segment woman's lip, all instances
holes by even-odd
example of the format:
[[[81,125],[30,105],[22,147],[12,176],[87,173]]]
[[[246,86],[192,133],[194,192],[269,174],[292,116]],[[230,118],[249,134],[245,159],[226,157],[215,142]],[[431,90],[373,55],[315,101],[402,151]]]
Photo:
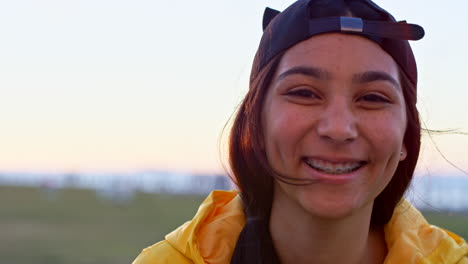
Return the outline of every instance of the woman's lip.
[[[356,170],[348,173],[338,174],[331,174],[317,170],[311,167],[304,161],[303,162],[303,163],[306,168],[306,170],[308,174],[308,178],[311,179],[315,180],[319,182],[334,184],[343,184],[348,183],[354,180],[360,176],[363,169],[364,168],[366,167],[367,163],[365,163],[360,167]]]
[[[332,157],[314,156],[307,156],[302,159],[307,160],[317,160],[326,162],[331,163],[338,164],[343,163],[347,163],[368,162],[364,159],[360,159],[343,157]]]

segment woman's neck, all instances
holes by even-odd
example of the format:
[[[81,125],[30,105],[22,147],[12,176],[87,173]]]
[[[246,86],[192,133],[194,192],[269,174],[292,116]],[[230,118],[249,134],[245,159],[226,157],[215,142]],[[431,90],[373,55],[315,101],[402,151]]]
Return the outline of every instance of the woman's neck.
[[[358,212],[354,214],[341,219],[325,219],[312,216],[303,210],[296,204],[292,204],[288,201],[283,199],[274,199],[270,219],[270,231],[274,245],[282,264],[294,264],[313,263],[318,264],[333,263],[366,264],[382,263],[386,254],[386,247],[384,239],[383,229],[378,229],[370,228],[370,220],[372,209],[372,204],[367,205]]]

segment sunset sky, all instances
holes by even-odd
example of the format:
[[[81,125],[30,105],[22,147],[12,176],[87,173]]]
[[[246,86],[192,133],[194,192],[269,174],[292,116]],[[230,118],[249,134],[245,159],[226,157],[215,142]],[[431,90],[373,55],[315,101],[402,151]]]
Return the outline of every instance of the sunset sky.
[[[248,77],[253,57],[261,35],[262,14],[266,6],[281,10],[294,1],[224,0],[174,1],[124,0],[54,0],[34,1],[16,0],[0,2],[0,171],[125,171],[155,169],[216,173],[222,172],[223,148],[222,129],[248,88]],[[378,0],[378,4],[392,13],[396,19],[419,24],[425,28],[426,36],[423,40],[411,43],[419,66],[419,108],[423,122],[431,129],[459,129],[468,132],[468,65],[468,30],[467,1],[459,0],[438,1],[432,0]],[[449,160],[468,171],[468,136],[450,134],[432,136],[438,147]],[[429,137],[425,134],[419,173],[459,173],[442,158]]]

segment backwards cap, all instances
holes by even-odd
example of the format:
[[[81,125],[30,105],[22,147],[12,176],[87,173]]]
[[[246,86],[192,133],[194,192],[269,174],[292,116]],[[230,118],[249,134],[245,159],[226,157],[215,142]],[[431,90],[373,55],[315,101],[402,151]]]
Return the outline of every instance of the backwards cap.
[[[368,0],[336,0],[327,2],[314,7],[318,0],[298,0],[282,12],[277,11],[270,8],[266,8],[263,19],[263,34],[256,58],[259,62],[259,69],[263,68],[273,57],[298,43],[315,35],[331,32],[338,32],[361,35],[379,44],[386,52],[390,54],[416,88],[417,81],[417,72],[415,59],[408,40],[418,40],[424,37],[424,29],[418,25],[409,24],[404,21],[397,22],[389,13]],[[349,5],[354,1],[367,7],[360,11],[372,14],[359,14],[363,17],[379,17],[379,20],[367,20],[356,17],[340,16],[343,11],[350,10]],[[325,16],[317,15],[313,9],[321,9],[319,13],[332,13],[338,16]]]

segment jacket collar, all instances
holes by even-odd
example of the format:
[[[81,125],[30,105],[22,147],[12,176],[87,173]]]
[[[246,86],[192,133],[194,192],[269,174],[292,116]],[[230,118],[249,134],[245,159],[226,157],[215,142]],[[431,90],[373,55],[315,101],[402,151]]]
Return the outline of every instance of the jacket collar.
[[[213,191],[205,200],[199,208],[194,218],[166,236],[166,240],[173,246],[196,264],[224,264],[229,263],[239,235],[245,223],[245,216],[243,210],[241,199],[236,191]]]
[[[388,224],[384,228],[386,241],[388,249],[388,253],[384,264],[399,263],[457,263],[466,254],[468,254],[468,244],[460,237],[446,230],[429,224],[420,212],[415,208],[406,200],[402,200],[396,208],[392,217]]]
[[[197,264],[222,264],[229,263],[239,235],[245,223],[245,217],[240,197],[236,191],[213,191],[203,202],[194,218],[166,236],[166,240],[176,249]],[[384,228],[388,252],[384,264],[411,263],[458,263],[468,251],[468,244],[460,237],[450,232],[427,223],[422,214],[407,201],[403,199],[396,208],[390,221]]]

